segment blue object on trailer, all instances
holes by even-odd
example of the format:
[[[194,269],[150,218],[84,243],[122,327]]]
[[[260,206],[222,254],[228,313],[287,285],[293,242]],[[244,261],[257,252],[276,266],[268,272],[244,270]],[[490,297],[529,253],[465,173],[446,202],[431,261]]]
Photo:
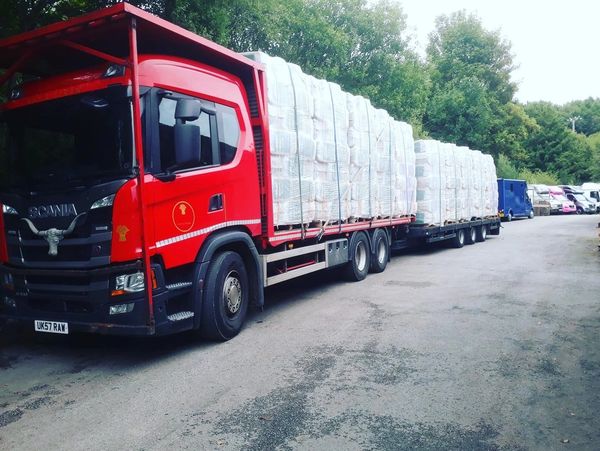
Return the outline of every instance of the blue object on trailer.
[[[534,212],[532,204],[527,192],[527,182],[524,180],[498,178],[498,201],[499,216],[506,221],[510,221],[514,218],[534,218]]]

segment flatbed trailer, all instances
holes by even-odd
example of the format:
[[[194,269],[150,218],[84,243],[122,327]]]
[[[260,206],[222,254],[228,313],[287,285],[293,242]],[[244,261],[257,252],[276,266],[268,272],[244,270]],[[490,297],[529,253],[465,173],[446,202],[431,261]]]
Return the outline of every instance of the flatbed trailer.
[[[465,244],[471,244],[485,241],[488,235],[499,235],[501,226],[500,217],[491,217],[489,218],[479,218],[468,221],[463,221],[442,225],[430,225],[413,223],[408,227],[403,229],[399,229],[392,243],[392,250],[396,251],[412,247],[446,241],[450,242],[453,247],[461,248]]]

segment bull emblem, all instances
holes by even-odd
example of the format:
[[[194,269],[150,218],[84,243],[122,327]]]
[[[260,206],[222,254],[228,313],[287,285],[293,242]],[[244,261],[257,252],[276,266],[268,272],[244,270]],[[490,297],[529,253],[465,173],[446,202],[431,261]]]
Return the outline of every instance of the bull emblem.
[[[49,250],[48,254],[55,257],[58,253],[58,244],[62,241],[64,237],[71,234],[74,230],[78,220],[86,213],[81,213],[74,218],[67,229],[63,230],[54,228],[50,228],[47,230],[39,231],[29,219],[25,218],[20,218],[27,223],[32,233],[45,239],[49,245]]]

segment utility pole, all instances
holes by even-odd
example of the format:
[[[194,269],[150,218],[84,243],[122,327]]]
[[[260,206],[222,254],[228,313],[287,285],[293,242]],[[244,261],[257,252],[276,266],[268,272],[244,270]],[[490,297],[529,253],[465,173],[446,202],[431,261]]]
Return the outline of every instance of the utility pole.
[[[572,131],[575,133],[576,132],[575,127],[576,120],[577,121],[581,119],[581,117],[579,116],[572,116],[574,117],[569,117],[568,119],[571,123],[572,127]]]

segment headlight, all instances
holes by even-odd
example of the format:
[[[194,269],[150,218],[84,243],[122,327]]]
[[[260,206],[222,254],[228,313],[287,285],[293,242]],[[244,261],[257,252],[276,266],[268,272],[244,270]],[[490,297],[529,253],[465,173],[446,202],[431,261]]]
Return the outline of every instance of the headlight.
[[[138,272],[134,274],[121,275],[117,276],[115,280],[115,288],[110,295],[115,296],[130,293],[142,292],[145,288],[145,277],[143,272]]]
[[[115,194],[114,194],[107,196],[94,202],[90,208],[90,209],[94,209],[108,207],[113,205]]]
[[[118,76],[123,76],[125,72],[125,67],[120,65],[115,64],[108,66],[108,67],[103,75],[106,79],[107,78]]]
[[[18,213],[16,209],[8,205],[4,205],[4,203],[2,207],[3,209],[3,213],[6,214],[18,215]]]

